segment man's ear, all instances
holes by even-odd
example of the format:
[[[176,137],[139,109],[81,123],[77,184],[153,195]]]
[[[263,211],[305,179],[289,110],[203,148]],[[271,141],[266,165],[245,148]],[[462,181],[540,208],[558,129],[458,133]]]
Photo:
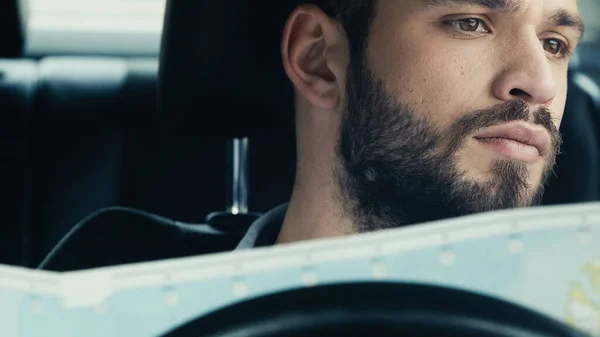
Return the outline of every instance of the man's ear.
[[[337,23],[318,7],[313,5],[302,5],[293,12],[288,20],[283,34],[282,47],[283,62],[286,73],[295,86],[298,92],[314,105],[324,109],[335,109],[340,101],[340,83],[332,67],[333,57],[330,52],[332,44],[339,42],[340,34]]]

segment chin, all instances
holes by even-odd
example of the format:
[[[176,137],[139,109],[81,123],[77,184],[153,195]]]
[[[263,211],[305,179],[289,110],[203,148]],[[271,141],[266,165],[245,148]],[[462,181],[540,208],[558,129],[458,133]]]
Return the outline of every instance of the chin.
[[[467,159],[464,164],[457,166],[458,172],[463,172],[462,176],[467,179],[480,183],[491,183],[495,182],[498,184],[510,182],[511,178],[525,182],[531,186],[537,186],[542,183],[543,178],[546,165],[544,161],[533,163],[526,163],[514,160],[494,157],[496,158],[490,158],[468,161]]]
[[[478,166],[470,170],[463,170],[462,179],[462,183],[466,185],[475,185],[480,192],[479,197],[483,197],[490,199],[485,203],[489,210],[518,207],[527,207],[537,205],[540,203],[543,192],[544,178],[544,169],[543,165],[522,163],[518,161],[502,159],[497,159],[486,163],[484,168],[481,161]],[[479,200],[469,200],[477,205]]]

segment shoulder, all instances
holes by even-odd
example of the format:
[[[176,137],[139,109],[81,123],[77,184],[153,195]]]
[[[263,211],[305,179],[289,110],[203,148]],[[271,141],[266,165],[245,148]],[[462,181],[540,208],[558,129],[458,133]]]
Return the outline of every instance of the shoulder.
[[[68,271],[94,268],[131,263],[135,263],[197,255],[233,250],[241,239],[240,235],[219,231],[206,224],[186,224],[143,211],[128,208],[114,207],[100,210],[90,215],[78,223],[59,243],[42,262],[38,269],[57,271]]]

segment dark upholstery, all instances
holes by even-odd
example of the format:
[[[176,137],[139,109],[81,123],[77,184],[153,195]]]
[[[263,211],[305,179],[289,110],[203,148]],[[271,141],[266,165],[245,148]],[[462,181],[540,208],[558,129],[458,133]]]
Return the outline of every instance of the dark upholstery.
[[[91,59],[49,58],[41,61],[39,65],[40,73],[38,95],[33,121],[34,131],[32,142],[33,151],[34,201],[34,223],[37,229],[36,246],[39,250],[34,254],[38,258],[47,253],[72,226],[86,216],[100,208],[118,205],[120,184],[121,130],[119,108],[119,99],[127,74],[127,67],[122,59]]]
[[[29,160],[28,127],[31,116],[35,94],[37,69],[35,62],[22,60],[0,60],[0,199],[2,207],[2,220],[0,224],[0,263],[21,265],[26,264],[29,258],[28,253],[29,245],[27,241],[31,236],[31,166]]]
[[[0,58],[18,58],[22,55],[25,43],[24,31],[25,33],[24,25],[21,21],[21,13],[27,13],[26,8],[21,8],[21,6],[27,6],[29,1],[13,0],[2,0],[0,3]]]
[[[156,112],[156,83],[157,65],[156,60],[145,60],[129,61],[117,58],[72,58],[61,57],[42,59],[39,64],[39,85],[33,120],[32,156],[33,160],[34,209],[33,220],[36,230],[34,255],[39,261],[74,224],[98,209],[121,204],[121,179],[124,132],[141,121],[149,120]],[[138,78],[143,78],[146,82],[142,85]]]
[[[161,53],[161,110],[168,114],[170,119],[183,120],[195,130],[210,132],[212,137],[230,138],[276,134],[286,136],[293,135],[293,90],[283,70],[280,48],[284,24],[292,10],[291,1],[244,1],[232,0],[210,1],[185,1],[168,1]],[[201,104],[202,112],[197,110]]]
[[[192,130],[184,124],[169,123],[168,116],[158,114],[156,104],[157,60],[138,59],[70,57],[54,57],[40,60],[37,93],[30,103],[35,106],[32,119],[31,162],[33,193],[33,210],[28,213],[32,218],[31,247],[32,265],[36,265],[74,225],[91,213],[106,207],[124,206],[150,212],[189,223],[202,223],[208,213],[225,209],[225,143],[223,139],[211,137],[212,133]],[[250,151],[250,176],[253,188],[250,194],[250,206],[255,210],[266,211],[288,200],[293,182],[295,153],[292,134],[287,137],[266,135],[255,139]],[[265,166],[274,153],[280,153],[279,158],[286,163]]]

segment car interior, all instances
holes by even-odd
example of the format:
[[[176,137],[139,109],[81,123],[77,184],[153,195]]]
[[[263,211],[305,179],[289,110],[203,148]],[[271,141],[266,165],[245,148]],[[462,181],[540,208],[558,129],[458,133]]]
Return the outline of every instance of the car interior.
[[[295,179],[294,91],[282,68],[280,49],[281,31],[294,5],[285,1],[266,2],[242,0],[113,0],[91,6],[94,0],[7,0],[0,2],[0,176],[3,220],[0,230],[0,264],[42,270],[40,278],[58,272],[203,255],[233,250],[254,220],[289,199]],[[171,327],[164,337],[203,336],[394,336],[403,335],[452,336],[583,336],[565,325],[529,309],[480,294],[422,284],[357,282],[294,289],[228,305]],[[578,0],[589,30],[569,65],[567,102],[561,128],[563,144],[543,197],[543,206],[600,201],[600,6],[596,0]],[[51,314],[40,320],[34,305],[39,298],[32,295],[14,307],[24,337],[28,327],[53,323]],[[131,26],[115,19],[112,26],[87,14],[79,32],[74,23],[87,5],[107,17],[118,17],[110,8],[127,8],[140,17]],[[73,308],[70,318],[109,329],[100,306],[89,316]],[[159,292],[157,285],[134,292],[129,308],[138,307],[144,290],[151,298]],[[152,318],[137,316],[142,310],[125,316],[134,331],[142,335],[138,322]],[[56,313],[64,308],[52,308],[60,328],[71,331]],[[0,297],[11,300],[19,296],[0,288]],[[0,316],[0,332],[14,308]],[[88,290],[106,280],[92,281],[88,274]],[[150,304],[161,308],[170,306],[166,296],[163,302]],[[81,287],[74,295],[87,299]],[[46,17],[35,17],[43,6]],[[127,34],[131,40],[113,40]],[[58,34],[60,25],[68,34]],[[124,328],[117,333],[128,335]]]
[[[147,229],[147,222],[172,223],[197,228],[205,234],[202,249],[193,253],[229,250],[255,217],[288,200],[294,182],[295,156],[292,88],[282,69],[279,50],[281,30],[291,8],[283,2],[253,2],[241,0],[202,1],[167,1],[160,54],[140,55],[54,53],[46,55],[27,55],[24,51],[27,37],[18,0],[0,2],[0,162],[3,221],[0,227],[0,263],[35,268],[61,239],[81,221],[98,211],[105,210],[102,216],[123,225],[124,241],[137,240],[142,232],[148,245],[159,244],[163,231]],[[564,204],[600,200],[600,45],[587,39],[576,51],[570,66],[568,99],[561,129],[564,143],[555,171],[544,196],[544,204]],[[246,181],[247,205],[242,211],[231,212],[232,169],[235,159],[231,143],[247,146],[247,167],[240,169]],[[131,260],[148,260],[162,258],[144,253]]]

